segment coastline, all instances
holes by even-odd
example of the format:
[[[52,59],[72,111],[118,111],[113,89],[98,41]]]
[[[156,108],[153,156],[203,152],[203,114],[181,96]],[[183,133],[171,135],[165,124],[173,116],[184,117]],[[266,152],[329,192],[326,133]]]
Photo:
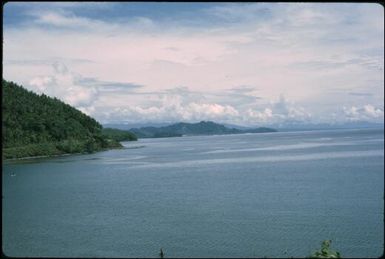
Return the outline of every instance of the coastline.
[[[11,158],[3,159],[3,162],[8,162],[17,161],[33,159],[57,157],[67,156],[71,155],[82,154],[84,153],[63,153],[65,154],[50,155],[46,155],[32,156],[16,158]]]
[[[54,158],[67,156],[74,155],[80,155],[91,154],[95,153],[100,152],[117,149],[124,149],[125,147],[121,145],[120,141],[119,144],[122,146],[116,147],[106,148],[98,150],[96,150],[93,152],[79,152],[69,153],[53,154],[41,155],[33,156],[29,156],[13,158],[6,158],[2,157],[2,162],[13,162],[27,160],[31,160],[43,158]],[[2,149],[3,153],[5,152]]]

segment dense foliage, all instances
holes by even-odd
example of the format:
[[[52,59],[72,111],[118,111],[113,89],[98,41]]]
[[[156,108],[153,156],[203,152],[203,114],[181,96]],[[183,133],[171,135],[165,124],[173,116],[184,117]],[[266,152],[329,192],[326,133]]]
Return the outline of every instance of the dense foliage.
[[[268,128],[264,128],[244,129],[244,130],[232,128],[225,127],[224,125],[219,124],[209,121],[202,121],[198,123],[178,123],[167,126],[161,127],[146,127],[129,129],[140,138],[145,138],[168,137],[173,137],[187,135],[201,135],[224,134],[231,134],[252,133],[275,132],[275,129]]]
[[[335,251],[332,251],[330,248],[331,240],[325,240],[322,242],[321,249],[313,253],[310,257],[311,258],[341,258],[340,253]]]
[[[3,158],[17,158],[31,156],[54,155],[66,153],[74,153],[91,152],[108,148],[117,147],[122,147],[119,143],[102,135],[102,127],[97,121],[56,98],[51,98],[43,94],[39,95],[25,89],[17,84],[3,80],[2,83],[2,115],[3,121],[2,128]]]
[[[132,132],[125,130],[116,129],[112,128],[103,128],[102,131],[102,135],[107,138],[112,139],[116,141],[133,141],[137,140],[137,138]]]

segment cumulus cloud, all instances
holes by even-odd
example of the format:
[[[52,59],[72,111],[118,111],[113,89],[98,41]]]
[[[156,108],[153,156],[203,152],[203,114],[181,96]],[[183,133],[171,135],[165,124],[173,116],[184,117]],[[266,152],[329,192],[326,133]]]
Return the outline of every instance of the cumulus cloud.
[[[37,92],[44,93],[44,92],[48,86],[51,86],[56,84],[56,78],[52,76],[42,76],[40,77],[36,77],[30,80],[29,84],[35,88]]]
[[[266,125],[274,123],[297,121],[306,122],[311,119],[311,114],[302,107],[292,102],[287,101],[283,95],[278,98],[277,101],[269,103],[257,103],[250,100],[250,103],[234,104],[218,103],[215,94],[198,93],[194,92],[192,94],[185,88],[179,88],[172,91],[159,92],[154,94],[148,93],[146,95],[151,101],[147,102],[147,105],[142,102],[135,103],[135,98],[129,100],[123,98],[121,102],[115,98],[115,103],[117,107],[113,106],[110,101],[105,101],[104,105],[96,107],[95,114],[98,119],[103,122],[126,122],[130,123],[139,122],[147,122],[149,121],[159,123],[169,122],[170,123],[182,121],[189,122],[195,122],[203,120],[210,120],[222,123],[233,123],[246,126],[253,126]]]
[[[28,85],[30,89],[39,93],[44,93],[50,96],[56,97],[75,107],[80,108],[87,112],[87,114],[92,114],[95,110],[92,105],[96,102],[100,94],[109,92],[115,94],[119,93],[123,94],[142,87],[142,85],[128,82],[122,82],[102,80],[92,77],[85,77],[80,74],[69,69],[63,62],[56,61],[51,64],[51,73],[48,75],[36,76],[29,80]]]
[[[163,106],[152,106],[148,107],[134,106],[128,106],[124,108],[119,107],[112,109],[107,109],[111,112],[104,112],[101,118],[102,121],[127,122],[143,122],[147,121],[156,122],[180,122],[178,121],[194,122],[202,120],[212,120],[220,122],[227,122],[231,121],[239,115],[239,113],[234,107],[227,105],[223,106],[215,103],[197,103],[193,102],[183,106],[179,101],[167,103]]]
[[[383,108],[373,106],[373,105],[368,104],[361,107],[352,106],[350,107],[343,107],[343,111],[349,121],[361,121],[363,120],[380,122],[383,121],[384,117],[384,112]]]
[[[80,75],[73,72],[68,69],[65,64],[57,62],[52,64],[53,72],[51,75],[38,76],[31,79],[29,82],[30,87],[34,90],[39,93],[44,93],[50,96],[56,97],[63,100],[67,103],[76,107],[86,107],[92,104],[96,99],[98,95],[98,91],[95,87],[84,86],[76,84],[77,78],[81,77]]]
[[[311,113],[307,111],[302,107],[298,105],[293,102],[288,101],[282,93],[276,102],[271,102],[269,106],[262,109],[247,109],[247,115],[253,120],[257,123],[269,124],[289,122],[295,121],[298,122],[309,122],[312,117]]]
[[[257,120],[256,121],[267,123],[265,122],[270,122],[273,117],[273,111],[269,108],[265,108],[264,110],[260,111],[249,109],[247,110],[247,114],[253,121]]]

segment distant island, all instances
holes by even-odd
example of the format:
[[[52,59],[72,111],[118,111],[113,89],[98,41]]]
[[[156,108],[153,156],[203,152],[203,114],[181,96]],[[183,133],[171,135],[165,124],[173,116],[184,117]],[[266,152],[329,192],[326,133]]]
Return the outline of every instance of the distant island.
[[[138,138],[132,133],[127,131],[115,129],[104,129],[96,120],[56,98],[49,97],[44,94],[40,95],[27,90],[13,82],[9,82],[3,79],[2,84],[2,100],[3,104],[2,111],[3,120],[2,129],[2,158],[9,159],[42,156],[50,156],[73,153],[87,153],[114,148],[123,148],[119,141],[135,140]]]
[[[234,134],[253,133],[257,133],[276,132],[277,130],[270,128],[262,127],[251,129],[243,129],[229,128],[221,124],[215,123],[211,121],[202,121],[198,123],[184,123],[184,122],[172,124],[173,125],[158,127],[151,127],[131,128],[129,132],[133,132],[138,138],[150,138],[173,137],[187,136],[200,135],[215,135]]]

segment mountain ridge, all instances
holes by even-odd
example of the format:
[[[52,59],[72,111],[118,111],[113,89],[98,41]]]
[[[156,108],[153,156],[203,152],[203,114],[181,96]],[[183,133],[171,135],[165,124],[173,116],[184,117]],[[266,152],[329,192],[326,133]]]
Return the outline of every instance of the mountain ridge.
[[[167,126],[157,127],[148,127],[134,128],[128,129],[132,132],[139,138],[148,138],[171,137],[189,136],[202,135],[219,135],[232,134],[253,133],[257,133],[276,132],[277,130],[271,128],[263,127],[247,129],[242,129],[230,128],[220,124],[210,121],[201,121],[197,123],[191,123],[181,122],[172,124]]]

